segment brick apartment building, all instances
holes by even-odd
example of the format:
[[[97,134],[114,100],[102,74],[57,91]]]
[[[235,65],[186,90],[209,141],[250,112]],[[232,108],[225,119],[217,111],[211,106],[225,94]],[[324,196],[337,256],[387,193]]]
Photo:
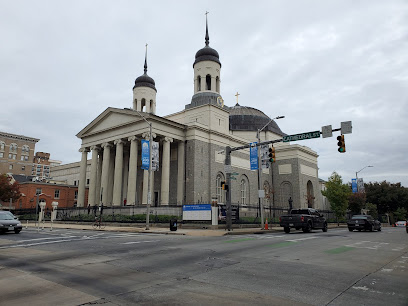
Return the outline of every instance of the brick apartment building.
[[[31,175],[33,168],[33,161],[35,149],[35,144],[40,140],[36,138],[13,134],[4,132],[0,132],[0,173],[10,173],[22,175]]]

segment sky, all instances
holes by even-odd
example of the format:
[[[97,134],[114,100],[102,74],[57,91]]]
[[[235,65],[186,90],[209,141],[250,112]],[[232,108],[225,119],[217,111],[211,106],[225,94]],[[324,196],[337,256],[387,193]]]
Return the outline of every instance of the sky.
[[[356,174],[366,182],[382,182],[399,183],[408,188],[408,144],[406,140],[408,108],[408,0],[366,0],[252,1],[169,1],[35,0],[0,0],[0,131],[37,138],[36,151],[49,152],[52,159],[68,163],[79,161],[81,141],[75,135],[108,107],[132,107],[132,88],[137,77],[143,74],[145,44],[148,44],[148,73],[157,83],[157,115],[162,116],[182,111],[193,95],[193,64],[196,52],[205,45],[205,12],[208,11],[210,46],[219,52],[221,64],[221,94],[226,105],[234,107],[238,91],[240,105],[257,108],[270,117],[286,116],[276,122],[282,131],[289,135],[318,130],[330,124],[336,130],[343,121],[352,121],[352,133],[345,135],[346,153],[339,153],[336,138],[340,132],[334,132],[332,137],[291,142],[309,147],[318,153],[319,178],[327,180],[335,170],[347,184]]]

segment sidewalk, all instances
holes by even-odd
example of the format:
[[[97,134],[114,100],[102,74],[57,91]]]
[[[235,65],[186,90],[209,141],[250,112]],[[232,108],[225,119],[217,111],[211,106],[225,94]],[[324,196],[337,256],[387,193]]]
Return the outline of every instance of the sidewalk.
[[[270,232],[276,232],[278,231],[283,232],[283,228],[279,227],[269,227],[269,230],[262,230],[260,227],[256,228],[234,228],[230,231],[223,229],[204,229],[186,228],[178,227],[176,231],[171,231],[169,227],[162,227],[150,226],[149,230],[146,230],[144,225],[132,226],[133,225],[123,226],[108,225],[103,229],[93,229],[91,224],[65,223],[60,222],[51,224],[49,221],[44,223],[40,223],[39,227],[39,231],[51,231],[58,228],[65,229],[90,230],[99,231],[112,231],[136,233],[146,233],[165,234],[176,235],[199,236],[216,236],[233,235],[256,234],[262,234]],[[22,222],[24,232],[27,226],[31,228],[36,228],[37,226],[35,222],[26,223]]]

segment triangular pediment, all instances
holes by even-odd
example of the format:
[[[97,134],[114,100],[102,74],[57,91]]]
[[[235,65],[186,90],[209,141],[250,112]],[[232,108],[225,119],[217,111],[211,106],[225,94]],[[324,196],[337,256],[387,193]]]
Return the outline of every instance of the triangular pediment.
[[[139,116],[131,111],[119,109],[112,108],[108,108],[103,112],[89,124],[76,135],[79,138],[81,138],[99,133],[137,122],[143,119]]]

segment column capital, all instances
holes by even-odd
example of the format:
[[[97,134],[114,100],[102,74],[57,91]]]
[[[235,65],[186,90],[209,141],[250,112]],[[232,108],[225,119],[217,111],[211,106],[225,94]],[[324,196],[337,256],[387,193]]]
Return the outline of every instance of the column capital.
[[[121,139],[116,139],[118,140],[114,140],[114,144],[117,145],[123,144],[125,142]]]
[[[164,140],[165,141],[172,143],[173,142],[173,138],[169,137],[165,137]]]
[[[138,137],[134,135],[135,136],[132,136],[128,137],[128,141],[134,141],[140,139]]]
[[[106,142],[102,144],[101,147],[104,148],[108,148],[112,147],[112,144],[108,142]]]
[[[92,147],[91,145],[90,150],[94,151],[92,150],[100,151],[101,147],[100,149],[100,146],[96,145],[93,146]]]
[[[89,148],[87,147],[82,147],[84,148],[80,148],[79,151],[79,152],[84,153],[84,152],[87,153],[89,152]]]
[[[144,132],[142,135],[143,138],[147,140],[149,140],[150,136],[149,132]],[[152,139],[156,138],[157,135],[154,133],[152,133]]]

